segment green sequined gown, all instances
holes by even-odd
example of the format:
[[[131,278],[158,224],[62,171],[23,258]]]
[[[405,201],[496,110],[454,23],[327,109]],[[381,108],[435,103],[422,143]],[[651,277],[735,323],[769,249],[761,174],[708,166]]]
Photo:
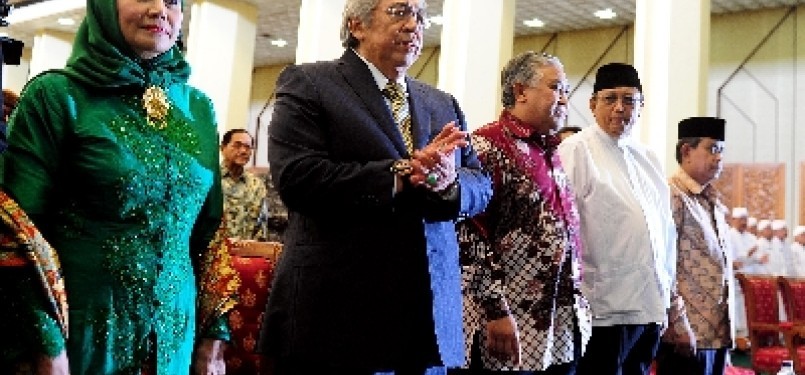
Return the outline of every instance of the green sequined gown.
[[[176,47],[150,62],[139,62],[127,54],[115,18],[114,1],[90,0],[87,17],[75,40],[74,50],[66,70],[45,73],[28,83],[10,123],[9,148],[3,156],[2,185],[29,215],[61,257],[69,306],[69,339],[65,342],[54,321],[39,308],[35,299],[20,314],[33,323],[23,341],[39,351],[54,355],[66,347],[72,374],[139,374],[144,362],[155,364],[154,374],[188,374],[195,333],[196,284],[193,266],[197,254],[205,249],[221,218],[221,197],[216,128],[211,102],[203,93],[185,84],[190,70]],[[162,86],[172,104],[162,130],[147,121],[141,98],[146,86]],[[219,334],[204,332],[207,337],[227,338],[225,328]],[[106,40],[96,44],[98,35]]]

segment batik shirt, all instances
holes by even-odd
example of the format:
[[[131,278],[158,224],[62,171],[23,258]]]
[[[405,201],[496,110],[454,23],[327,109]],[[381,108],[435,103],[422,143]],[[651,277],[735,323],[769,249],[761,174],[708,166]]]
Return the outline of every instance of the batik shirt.
[[[517,324],[521,348],[521,365],[493,358],[482,344],[484,364],[492,370],[543,370],[552,365],[570,362],[574,359],[574,329],[580,330],[582,348],[587,344],[591,329],[591,318],[588,303],[580,291],[580,266],[581,248],[578,214],[568,182],[555,149],[559,139],[552,136],[542,137],[505,110],[497,122],[486,125],[473,133],[472,139],[484,168],[493,177],[494,195],[485,212],[463,223],[459,229],[464,275],[467,345],[471,344],[474,333],[480,330],[485,338],[486,322],[512,315]]]
[[[244,170],[240,177],[234,177],[223,164],[221,168],[222,182],[222,188],[224,195],[224,216],[228,237],[244,240],[257,239],[259,234],[258,219],[266,192],[266,188],[262,180],[250,172]]]
[[[683,339],[688,327],[695,336],[697,348],[703,349],[716,348],[731,348],[734,331],[732,325],[734,293],[731,289],[733,284],[732,259],[728,234],[729,229],[725,218],[726,208],[720,201],[718,193],[711,185],[701,186],[681,169],[670,179],[672,213],[677,229],[677,275],[672,294],[672,303],[669,312],[669,327],[663,337],[663,341],[673,343]]]

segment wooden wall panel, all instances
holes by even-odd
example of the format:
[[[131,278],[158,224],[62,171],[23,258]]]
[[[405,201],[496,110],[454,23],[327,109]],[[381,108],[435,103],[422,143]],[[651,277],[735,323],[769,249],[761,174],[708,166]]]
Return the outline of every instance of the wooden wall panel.
[[[751,214],[760,219],[786,219],[785,210],[785,166],[781,163],[771,163],[767,164],[746,164],[743,168],[743,188],[745,196],[744,203]]]
[[[722,193],[724,202],[730,209],[737,206],[747,207],[750,215],[760,219],[771,219],[780,218],[785,219],[785,165],[781,163],[725,163],[721,177],[712,184]]]
[[[743,206],[742,182],[740,165],[736,164],[725,164],[719,178],[712,183],[722,195],[722,200],[725,205],[730,208],[739,206]]]

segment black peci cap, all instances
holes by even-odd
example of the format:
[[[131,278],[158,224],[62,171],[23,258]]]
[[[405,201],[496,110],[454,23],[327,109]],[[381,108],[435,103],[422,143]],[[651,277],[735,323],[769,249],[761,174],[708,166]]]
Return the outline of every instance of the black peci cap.
[[[712,117],[691,117],[680,121],[678,125],[678,139],[687,138],[707,137],[718,140],[724,141],[725,137],[725,120],[723,119]]]
[[[594,93],[604,89],[609,89],[619,87],[635,87],[642,93],[642,86],[639,78],[638,73],[634,67],[628,64],[620,63],[610,63],[600,67],[597,71],[594,86]]]

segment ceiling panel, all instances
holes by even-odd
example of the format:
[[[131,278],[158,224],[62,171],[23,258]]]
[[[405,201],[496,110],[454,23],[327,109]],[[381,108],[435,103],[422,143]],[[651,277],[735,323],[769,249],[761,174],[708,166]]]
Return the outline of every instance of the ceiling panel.
[[[632,24],[635,12],[635,0],[517,0],[515,12],[515,35],[547,34],[556,32]],[[294,62],[297,43],[296,37],[299,20],[299,9],[302,0],[238,0],[258,5],[258,25],[254,63],[256,67]],[[17,25],[11,25],[4,30],[9,36],[30,45],[36,32],[45,28],[73,32],[78,26],[59,26],[55,21],[60,17],[69,16],[79,21],[83,16],[83,11],[75,11]],[[712,12],[717,14],[767,8],[777,8],[805,4],[805,0],[712,0],[711,7]],[[432,46],[439,43],[441,27],[433,24],[425,33],[425,46]],[[608,8],[612,9],[617,15],[614,19],[604,20],[594,17],[593,12]],[[443,0],[428,0],[429,14],[434,15],[441,13]],[[530,28],[524,25],[523,21],[539,17],[546,25],[541,28]],[[272,46],[269,41],[276,38],[283,38],[289,43],[283,48]],[[9,3],[21,6],[42,0],[10,0]]]

